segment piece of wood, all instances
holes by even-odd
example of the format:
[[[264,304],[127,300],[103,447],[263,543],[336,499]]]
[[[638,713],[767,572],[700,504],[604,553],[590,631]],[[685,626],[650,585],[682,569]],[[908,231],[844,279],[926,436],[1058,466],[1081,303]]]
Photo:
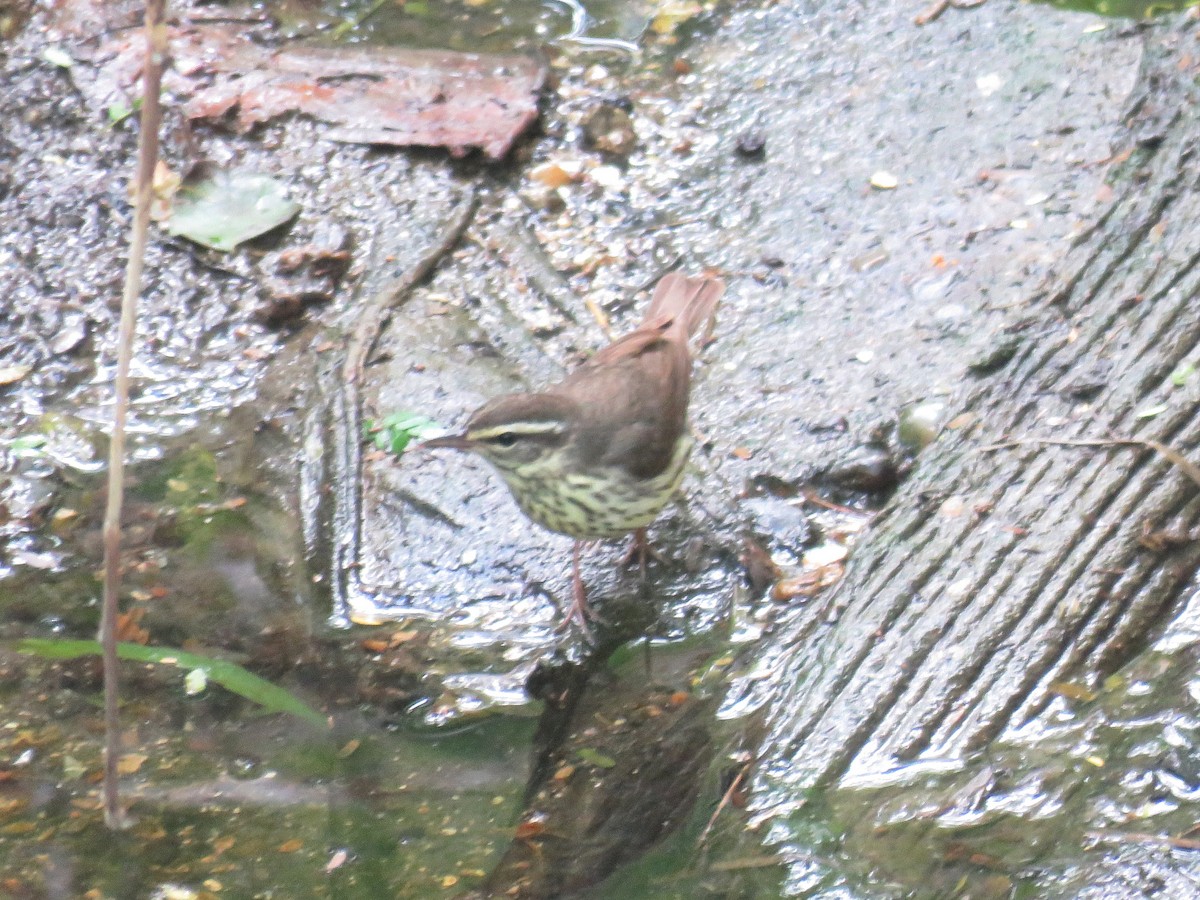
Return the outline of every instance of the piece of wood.
[[[793,649],[778,688],[764,768],[783,771],[797,805],[812,785],[862,782],[910,761],[958,759],[1035,719],[1053,699],[1055,684],[1096,685],[1147,646],[1179,603],[1200,562],[1200,541],[1167,542],[1157,551],[1143,538],[1159,530],[1194,536],[1200,523],[1200,492],[1181,458],[1194,469],[1200,437],[1200,411],[1169,378],[1181,364],[1200,357],[1200,140],[1196,62],[1185,49],[1195,41],[1187,30],[1162,28],[1153,33],[1122,136],[1109,179],[1116,193],[1111,209],[1064,258],[1059,285],[1042,300],[1043,317],[1009,365],[960,401],[959,411],[973,413],[973,425],[944,435],[926,453],[849,563],[841,585],[790,621],[786,641]]]

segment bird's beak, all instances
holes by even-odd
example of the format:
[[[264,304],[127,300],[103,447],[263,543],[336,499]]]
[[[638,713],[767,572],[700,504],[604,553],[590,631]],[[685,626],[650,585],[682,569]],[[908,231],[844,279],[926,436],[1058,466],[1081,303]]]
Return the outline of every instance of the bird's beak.
[[[463,451],[469,450],[473,446],[465,434],[449,435],[430,439],[418,445],[415,449],[422,450],[444,449],[445,448]]]

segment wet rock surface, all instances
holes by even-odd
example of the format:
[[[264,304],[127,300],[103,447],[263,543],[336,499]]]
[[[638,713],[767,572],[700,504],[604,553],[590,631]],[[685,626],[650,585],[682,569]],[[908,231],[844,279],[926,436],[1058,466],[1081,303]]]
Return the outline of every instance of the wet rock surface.
[[[245,135],[170,122],[168,161],[179,170],[204,157],[284,176],[304,210],[291,226],[224,258],[160,236],[150,248],[136,389],[134,459],[153,468],[143,518],[130,524],[131,583],[151,637],[235,648],[256,670],[291,681],[347,721],[356,702],[369,706],[374,728],[476,726],[487,740],[507,728],[482,718],[500,709],[529,715],[528,674],[555,649],[584,672],[579,709],[545,711],[533,783],[554,826],[521,832],[501,865],[472,844],[470,874],[441,873],[440,891],[467,876],[499,893],[530,883],[529,865],[540,866],[535,896],[555,896],[593,882],[680,823],[667,807],[694,804],[703,767],[728,768],[732,757],[707,701],[672,696],[690,681],[682,673],[663,695],[631,691],[601,702],[606,680],[591,673],[614,646],[646,632],[670,643],[729,635],[747,654],[714,648],[716,677],[734,686],[720,714],[750,727],[771,703],[777,743],[811,705],[770,696],[779,679],[818,683],[832,632],[882,642],[891,622],[864,624],[853,602],[825,595],[866,516],[907,474],[907,461],[875,432],[903,408],[948,402],[989,378],[1004,378],[1054,332],[1040,314],[1068,247],[1109,212],[1114,194],[1104,181],[1111,139],[1137,77],[1141,40],[1132,30],[1028,7],[952,9],[921,29],[910,10],[772,5],[705,16],[693,43],[650,36],[642,59],[555,53],[541,134],[520,145],[505,167],[334,144],[312,122],[275,120]],[[17,377],[0,387],[1,437],[42,436],[34,462],[6,443],[2,513],[6,634],[86,632],[101,499],[87,478],[100,465],[127,212],[124,178],[137,136],[130,119],[112,126],[68,84],[86,76],[89,44],[62,24],[0,46],[0,218],[14,226],[0,239],[0,365]],[[699,443],[683,500],[654,529],[664,561],[651,563],[645,584],[611,545],[591,550],[583,571],[605,625],[598,650],[554,630],[569,594],[569,540],[532,529],[485,464],[465,458],[358,450],[362,420],[413,409],[453,427],[489,396],[543,385],[637,322],[654,280],[672,267],[719,273],[730,283],[712,343],[699,356],[691,407]],[[918,886],[936,864],[985,893],[1039,880],[1035,853],[1004,859],[1001,885],[988,847],[878,841],[872,825],[889,801],[849,791],[825,801],[867,847],[898,847],[851,859],[827,836],[790,852],[785,892],[838,884],[870,896],[872,874]],[[364,788],[362,773],[441,788],[509,784],[524,756],[507,743],[503,774],[447,741],[450,776],[417,747],[421,776],[357,751],[352,738],[333,753],[373,814],[397,809],[391,788]],[[745,869],[779,862],[724,804],[720,845],[759,859],[704,886],[727,895],[762,887]],[[427,259],[433,272],[402,287],[348,392],[345,355],[363,315]],[[915,521],[936,514],[985,521],[992,508],[923,481]],[[1080,364],[1059,385],[1064,404],[1102,400],[1111,373]],[[80,61],[69,76],[41,55],[49,41],[70,43]],[[395,893],[401,870],[431,889],[433,876],[399,865],[364,889]],[[1140,128],[1140,148],[1169,145],[1171,127],[1156,122]],[[1127,860],[1105,858],[1114,884],[1149,851],[1126,846]],[[966,423],[932,419],[909,449]],[[49,598],[70,593],[78,607],[47,618]],[[897,539],[889,510],[867,540]],[[820,756],[768,761],[793,775]],[[950,806],[967,811],[980,790],[967,783]],[[182,465],[180,445],[217,460]],[[463,235],[436,249],[461,212]],[[863,780],[891,770],[864,757]],[[587,728],[640,714],[636,727]],[[513,821],[479,817],[507,837]],[[637,771],[656,773],[653,792],[639,786]],[[354,481],[348,506],[330,496]],[[304,879],[333,860],[306,861]],[[267,753],[245,735],[230,744]],[[1064,865],[1062,885],[1081,880]]]

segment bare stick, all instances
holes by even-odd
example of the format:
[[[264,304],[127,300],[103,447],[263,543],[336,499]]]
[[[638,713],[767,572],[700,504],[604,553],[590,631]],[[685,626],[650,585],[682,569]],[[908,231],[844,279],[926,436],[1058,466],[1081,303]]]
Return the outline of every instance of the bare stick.
[[[470,191],[459,203],[451,220],[439,235],[437,242],[424,252],[412,267],[401,275],[388,281],[357,314],[358,323],[347,345],[343,373],[346,382],[352,384],[360,380],[367,360],[392,310],[405,300],[412,289],[433,271],[440,260],[456,245],[471,222],[478,204],[478,196],[474,191]]]
[[[1200,841],[1192,839],[1147,833],[1127,832],[1113,832],[1096,831],[1088,833],[1088,837],[1092,840],[1100,842],[1128,842],[1162,844],[1180,849],[1193,850],[1200,850]]]
[[[104,809],[106,826],[116,830],[126,825],[119,798],[118,763],[121,752],[118,685],[117,624],[121,575],[120,562],[125,432],[129,395],[129,373],[133,349],[137,300],[140,290],[148,228],[153,175],[158,157],[158,133],[161,121],[160,85],[167,52],[167,36],[164,23],[165,0],[148,0],[145,13],[146,53],[143,69],[143,103],[140,118],[139,148],[135,185],[135,201],[118,336],[118,352],[112,433],[110,445],[106,510],[103,528],[104,558],[104,587],[101,628],[103,650],[105,733]]]
[[[478,194],[472,189],[467,190],[434,243],[420,255],[413,265],[399,276],[389,279],[357,313],[358,322],[348,341],[342,366],[342,379],[331,399],[330,426],[334,446],[330,464],[334,494],[331,531],[340,537],[334,541],[330,561],[331,591],[335,607],[345,611],[361,586],[359,574],[362,519],[361,384],[366,363],[392,312],[409,297],[413,288],[433,272],[438,264],[456,245],[471,222],[478,204]]]
[[[717,807],[708,821],[697,841],[697,845],[703,845],[721,813],[731,801],[735,793],[742,787],[753,764],[753,760],[743,764],[721,798]]]
[[[1154,450],[1180,469],[1187,477],[1200,487],[1200,468],[1174,449],[1156,440],[1127,438],[1101,439],[1059,439],[1031,437],[1001,442],[977,448],[979,452],[989,452],[1029,445],[1041,445],[1110,448],[1123,447],[1137,447]]]

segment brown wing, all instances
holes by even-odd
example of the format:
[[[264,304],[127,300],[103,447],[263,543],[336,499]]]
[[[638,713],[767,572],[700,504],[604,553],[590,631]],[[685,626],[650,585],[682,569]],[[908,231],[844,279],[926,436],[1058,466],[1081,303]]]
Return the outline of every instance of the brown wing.
[[[721,280],[670,273],[659,281],[641,326],[601,350],[572,374],[552,392],[574,403],[581,412],[578,423],[580,438],[573,446],[582,464],[617,466],[640,479],[658,475],[670,465],[678,438],[686,427],[691,363],[688,340],[700,324],[709,320],[725,288]]]
[[[677,439],[685,428],[690,376],[690,360],[686,341],[637,330],[604,350],[570,376],[553,392],[574,401],[584,413],[580,417],[576,450],[583,464],[616,466],[641,479],[661,473],[671,461]]]

